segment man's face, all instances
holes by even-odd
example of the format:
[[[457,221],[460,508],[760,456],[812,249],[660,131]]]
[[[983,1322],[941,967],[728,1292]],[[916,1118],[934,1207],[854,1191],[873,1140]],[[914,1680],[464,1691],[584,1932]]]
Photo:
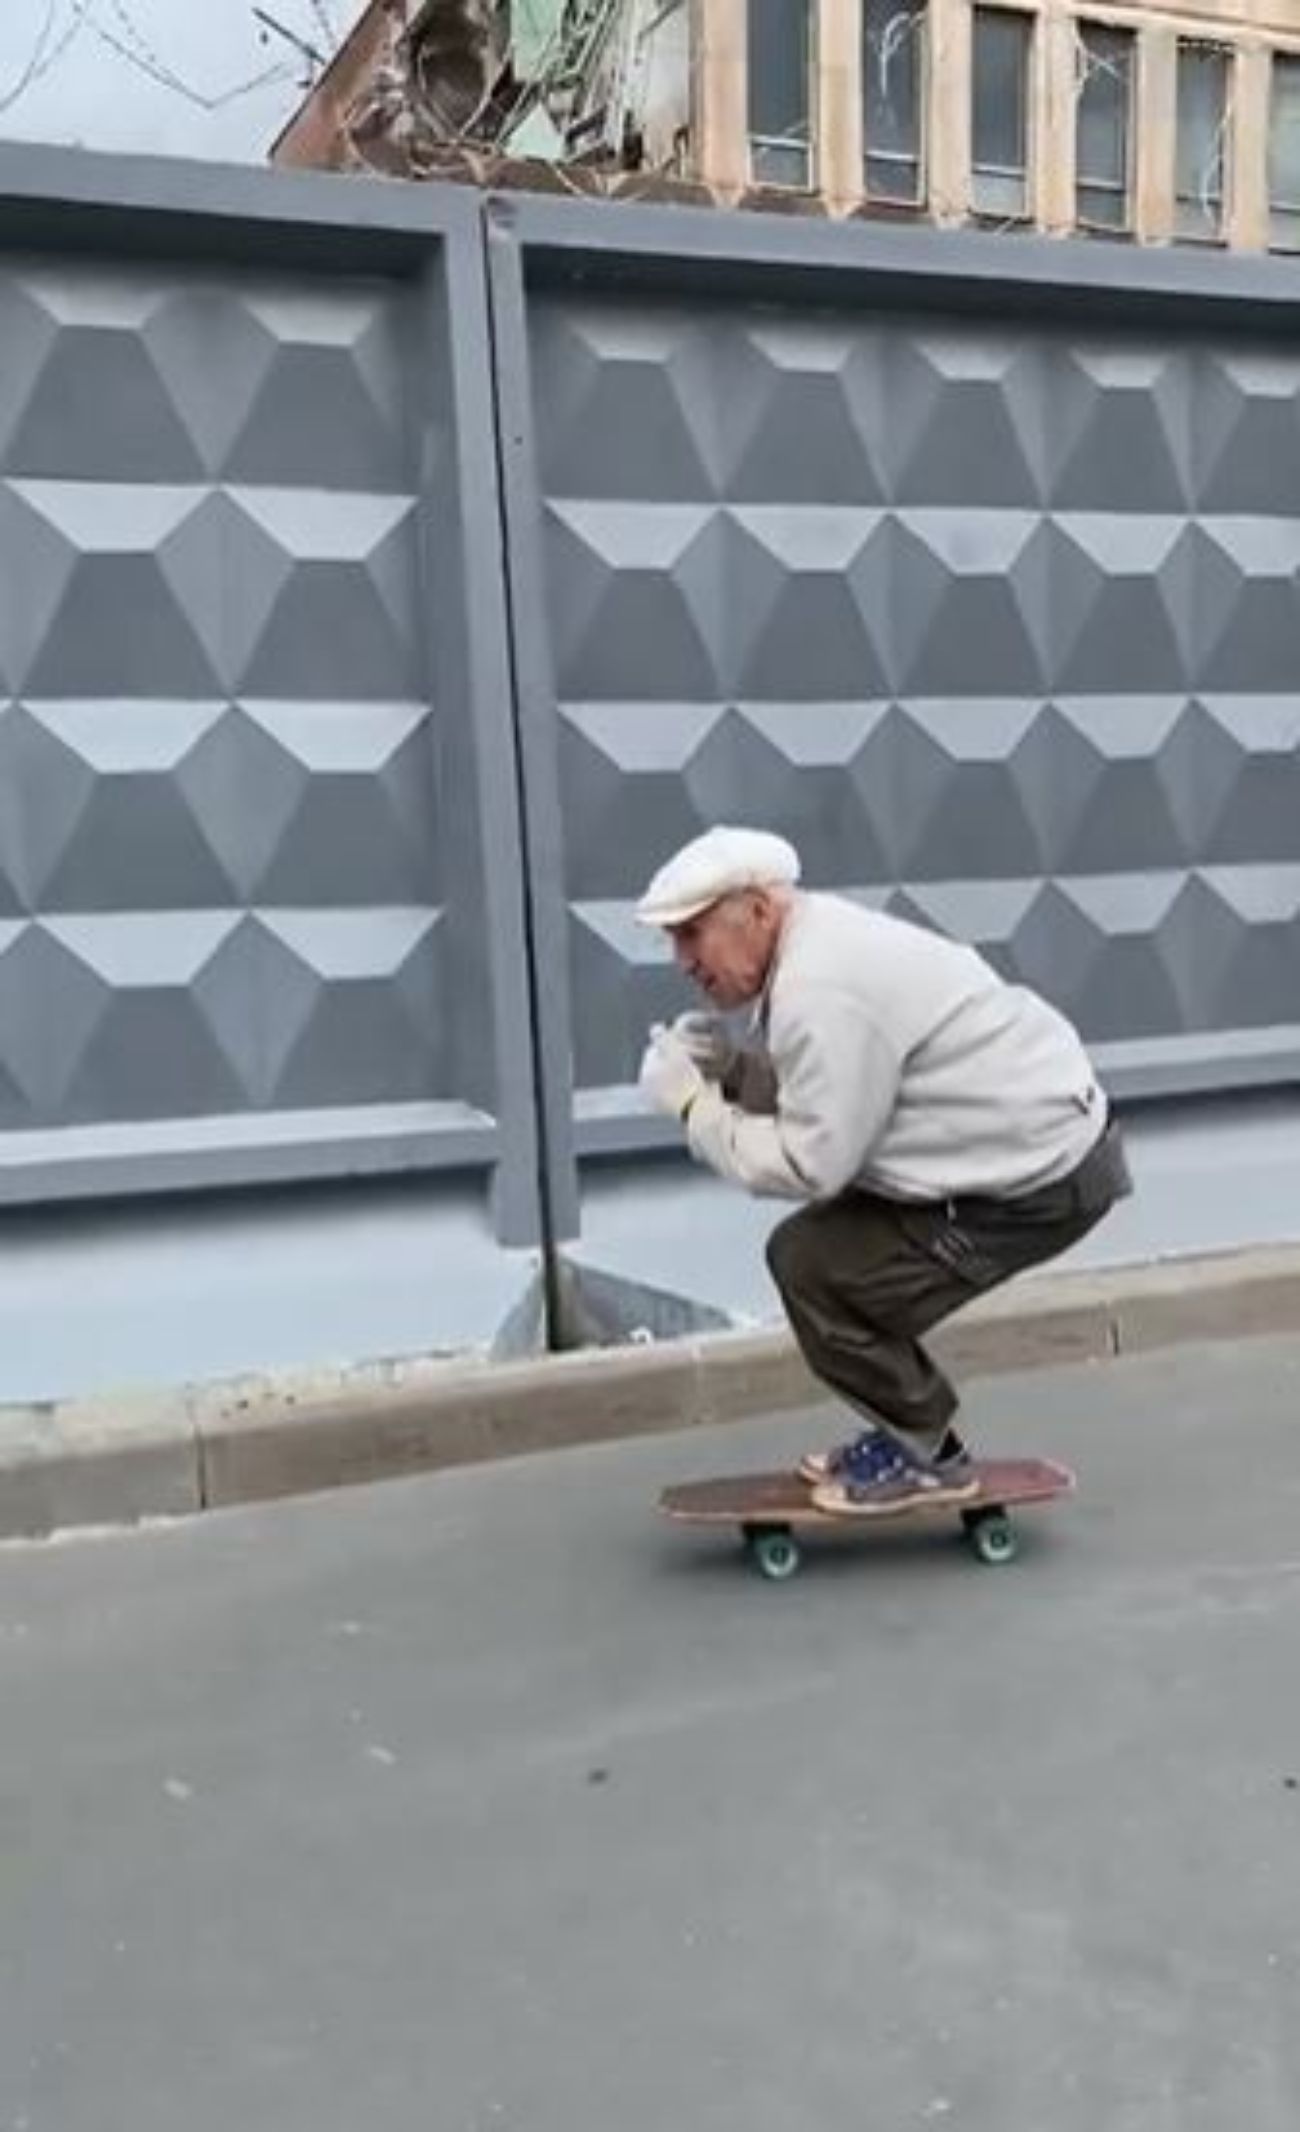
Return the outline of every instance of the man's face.
[[[759,889],[728,896],[695,917],[668,929],[677,963],[723,1012],[741,1006],[756,997],[764,985],[775,947],[781,916],[773,898]]]

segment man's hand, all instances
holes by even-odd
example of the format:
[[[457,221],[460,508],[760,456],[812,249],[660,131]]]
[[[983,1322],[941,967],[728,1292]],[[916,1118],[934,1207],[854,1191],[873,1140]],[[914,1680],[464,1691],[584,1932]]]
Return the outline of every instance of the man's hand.
[[[672,1033],[681,1039],[689,1055],[706,1079],[720,1083],[735,1061],[736,1048],[723,1021],[713,1014],[695,1011],[682,1014],[672,1025]]]
[[[641,1064],[639,1082],[642,1093],[653,1106],[668,1115],[684,1121],[692,1105],[708,1084],[682,1036],[677,1030],[655,1025]]]

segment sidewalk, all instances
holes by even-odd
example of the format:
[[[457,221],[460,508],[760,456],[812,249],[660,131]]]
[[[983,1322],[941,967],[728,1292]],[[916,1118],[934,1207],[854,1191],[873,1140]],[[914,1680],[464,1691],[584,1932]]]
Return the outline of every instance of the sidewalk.
[[[267,1376],[91,1400],[0,1407],[0,1537],[157,1518],[584,1443],[684,1430],[804,1405],[819,1395],[784,1332],[766,1331],[588,1350],[509,1363],[406,1359],[349,1372]],[[1012,1283],[939,1330],[934,1343],[963,1384],[975,1377],[1083,1360],[1098,1362],[1191,1339],[1240,1338],[1300,1328],[1300,1246],[1272,1246],[1199,1259],[1036,1276]]]
[[[652,1512],[663,1481],[792,1454],[825,1434],[826,1418],[791,1415],[215,1515],[143,1532],[0,1547],[0,1816],[10,1829],[0,1947],[0,2126],[31,2132],[357,2132],[666,2132],[900,2132],[933,2125],[982,2132],[1291,2132],[1300,2114],[1300,1931],[1294,1898],[1300,1826],[1300,1338],[1179,1349],[983,1382],[967,1411],[980,1446],[1064,1456],[1081,1475],[1077,1500],[1030,1521],[1017,1563],[989,1571],[938,1532],[822,1549],[791,1586],[764,1585],[724,1543],[670,1530]]]

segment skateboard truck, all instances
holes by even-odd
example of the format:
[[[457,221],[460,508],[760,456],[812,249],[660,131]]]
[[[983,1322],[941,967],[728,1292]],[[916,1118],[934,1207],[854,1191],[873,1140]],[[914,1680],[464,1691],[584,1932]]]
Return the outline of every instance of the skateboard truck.
[[[742,1541],[754,1569],[770,1581],[786,1581],[802,1568],[803,1550],[792,1527],[747,1522],[741,1526]],[[996,1505],[960,1509],[961,1525],[978,1560],[989,1566],[1000,1566],[1014,1560],[1020,1542],[1014,1525],[1004,1506]]]

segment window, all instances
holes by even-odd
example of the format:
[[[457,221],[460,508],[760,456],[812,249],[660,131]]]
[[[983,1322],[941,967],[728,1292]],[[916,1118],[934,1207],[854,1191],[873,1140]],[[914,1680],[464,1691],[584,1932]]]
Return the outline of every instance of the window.
[[[972,203],[977,213],[1011,219],[1023,218],[1029,211],[1028,157],[1029,151],[1029,80],[1033,30],[1031,18],[1008,10],[979,6],[974,10],[972,104]]]
[[[927,0],[863,0],[863,74],[864,178],[866,195],[871,199],[919,205],[925,197],[922,151],[926,48]]]
[[[1191,241],[1215,241],[1223,236],[1227,162],[1231,52],[1226,46],[1194,40],[1178,41],[1176,140],[1175,235]]]
[[[1131,159],[1134,35],[1095,24],[1080,24],[1078,34],[1079,83],[1077,100],[1076,219],[1082,227],[1123,232],[1131,227]]]
[[[751,171],[756,182],[805,189],[814,183],[811,141],[812,11],[815,0],[748,0],[749,127]]]
[[[1278,250],[1300,250],[1300,56],[1275,55],[1273,62],[1269,160],[1270,242]]]

